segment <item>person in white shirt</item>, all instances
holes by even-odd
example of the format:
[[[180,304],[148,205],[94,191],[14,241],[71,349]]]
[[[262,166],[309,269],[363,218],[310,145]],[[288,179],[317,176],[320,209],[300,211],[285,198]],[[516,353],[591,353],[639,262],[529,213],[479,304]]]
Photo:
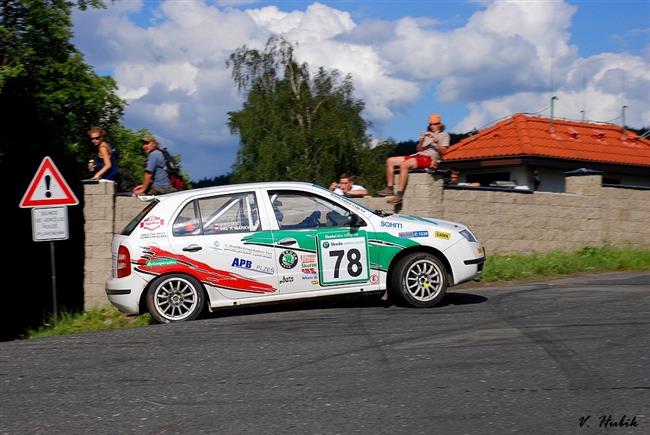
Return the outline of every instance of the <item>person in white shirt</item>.
[[[358,198],[368,195],[368,192],[363,186],[354,184],[351,176],[345,173],[339,177],[339,183],[334,182],[330,184],[329,190],[333,192],[342,196]]]

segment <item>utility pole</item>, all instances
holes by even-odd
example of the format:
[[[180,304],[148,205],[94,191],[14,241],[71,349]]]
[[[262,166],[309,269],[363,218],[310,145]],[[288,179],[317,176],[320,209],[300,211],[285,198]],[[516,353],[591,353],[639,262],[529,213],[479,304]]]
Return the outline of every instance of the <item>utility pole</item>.
[[[550,126],[551,130],[553,130],[554,118],[554,101],[560,99],[556,96],[552,96],[551,98],[550,105]]]

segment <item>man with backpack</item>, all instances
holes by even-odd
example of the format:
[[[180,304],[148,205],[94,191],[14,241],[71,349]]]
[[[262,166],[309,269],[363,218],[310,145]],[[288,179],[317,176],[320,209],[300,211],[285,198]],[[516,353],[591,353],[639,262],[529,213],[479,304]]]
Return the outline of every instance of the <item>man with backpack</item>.
[[[152,135],[144,134],[141,140],[144,150],[147,154],[147,160],[145,166],[145,172],[143,182],[132,190],[135,195],[149,194],[147,195],[158,195],[178,191],[172,184],[167,169],[167,163],[163,152],[159,149],[157,140]]]

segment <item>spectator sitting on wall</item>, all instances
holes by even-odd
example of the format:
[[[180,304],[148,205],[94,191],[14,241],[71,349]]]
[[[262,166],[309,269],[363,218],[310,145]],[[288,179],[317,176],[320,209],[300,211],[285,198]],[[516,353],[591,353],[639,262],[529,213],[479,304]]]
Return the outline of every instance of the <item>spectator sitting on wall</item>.
[[[464,182],[459,182],[460,171],[456,168],[451,168],[447,173],[443,181],[446,186],[462,186],[479,187],[482,185],[477,182],[468,183]]]
[[[444,154],[450,143],[450,137],[448,133],[444,131],[445,127],[441,122],[441,116],[433,113],[429,118],[428,131],[420,133],[420,139],[416,147],[416,153],[406,156],[401,156],[389,157],[386,161],[386,187],[377,193],[381,196],[393,196],[388,202],[396,205],[402,202],[403,193],[407,184],[409,170],[417,168],[437,168],[440,158]],[[400,181],[396,194],[394,191],[394,170],[395,166],[399,166],[400,170]]]
[[[369,193],[363,186],[354,184],[351,176],[345,173],[340,175],[338,185],[335,181],[329,186],[329,190],[339,195],[356,198],[365,196]]]

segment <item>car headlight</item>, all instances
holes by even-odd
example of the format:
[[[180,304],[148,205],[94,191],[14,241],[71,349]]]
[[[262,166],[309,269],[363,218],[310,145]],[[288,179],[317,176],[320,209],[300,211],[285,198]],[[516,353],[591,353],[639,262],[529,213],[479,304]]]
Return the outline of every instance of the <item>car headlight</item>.
[[[469,229],[465,229],[461,231],[460,232],[460,233],[464,238],[470,242],[472,242],[476,243],[478,241],[477,240],[473,234]]]

